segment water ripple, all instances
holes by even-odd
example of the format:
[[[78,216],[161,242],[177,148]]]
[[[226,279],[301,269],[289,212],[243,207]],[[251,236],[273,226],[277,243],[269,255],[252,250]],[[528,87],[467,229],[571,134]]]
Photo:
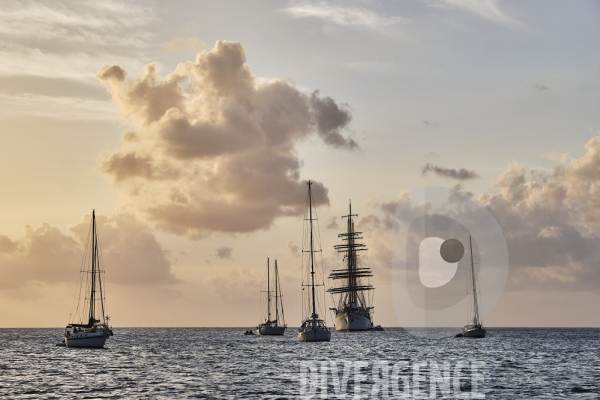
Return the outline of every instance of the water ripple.
[[[391,366],[400,361],[412,363],[424,362],[451,363],[481,361],[485,364],[484,377],[480,390],[489,398],[568,398],[599,399],[600,365],[600,329],[489,329],[489,337],[483,340],[447,339],[422,339],[411,336],[401,329],[389,329],[384,332],[354,333],[334,333],[330,343],[299,343],[294,329],[288,329],[284,337],[243,336],[244,329],[206,328],[134,329],[117,329],[104,350],[60,348],[54,345],[61,339],[62,329],[0,329],[0,397],[15,399],[65,398],[78,399],[188,399],[199,398],[222,399],[281,399],[298,398],[300,385],[300,364],[301,360],[337,361],[341,371],[344,361],[388,362]],[[471,383],[461,381],[461,389],[468,390]],[[363,384],[366,388],[374,382],[369,376]],[[430,371],[427,366],[418,373],[428,375]]]

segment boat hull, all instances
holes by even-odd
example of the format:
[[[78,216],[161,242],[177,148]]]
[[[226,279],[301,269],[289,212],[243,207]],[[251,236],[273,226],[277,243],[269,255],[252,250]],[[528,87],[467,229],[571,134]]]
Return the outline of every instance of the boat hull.
[[[286,327],[282,326],[273,326],[269,327],[259,327],[256,332],[260,335],[283,335],[285,331]]]
[[[366,331],[372,328],[372,324],[370,318],[362,310],[357,311],[347,310],[342,311],[337,311],[335,321],[335,330],[338,331],[348,332],[357,331]]]
[[[467,326],[463,328],[462,336],[464,337],[475,338],[485,338],[486,334],[486,330],[484,329],[480,326]]]
[[[80,333],[69,335],[65,337],[65,342],[66,347],[79,348],[103,348],[107,339],[109,335],[107,332],[94,332],[92,333]]]
[[[299,341],[304,342],[329,342],[331,338],[331,331],[326,328],[321,327],[314,329],[310,328],[302,329],[298,332]]]

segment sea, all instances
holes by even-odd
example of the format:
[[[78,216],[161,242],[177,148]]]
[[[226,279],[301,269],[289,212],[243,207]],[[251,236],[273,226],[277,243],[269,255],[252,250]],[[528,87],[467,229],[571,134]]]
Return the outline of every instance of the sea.
[[[62,340],[63,329],[0,329],[0,397],[10,399],[257,399],[344,398],[348,399],[395,398],[578,399],[600,399],[600,329],[504,328],[488,328],[488,337],[481,339],[456,338],[449,332],[448,337],[426,338],[415,336],[400,328],[390,328],[383,331],[353,333],[333,332],[330,342],[302,343],[297,340],[297,328],[288,328],[284,336],[276,337],[243,335],[247,328],[115,328],[104,349],[82,349],[57,347],[56,343]]]

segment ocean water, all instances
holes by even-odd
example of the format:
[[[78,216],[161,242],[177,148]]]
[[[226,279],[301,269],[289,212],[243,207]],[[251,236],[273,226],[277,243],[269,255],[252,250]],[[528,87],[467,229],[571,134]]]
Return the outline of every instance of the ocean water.
[[[488,329],[488,338],[480,340],[455,338],[435,339],[419,339],[400,329],[388,329],[384,332],[334,333],[330,343],[299,343],[294,328],[289,328],[283,337],[243,336],[244,328],[116,328],[105,349],[72,349],[54,346],[62,337],[63,329],[0,329],[0,397],[14,399],[172,399],[203,398],[226,399],[359,398],[396,398],[405,395],[409,398],[466,398],[521,399],[535,398],[600,399],[600,329]]]

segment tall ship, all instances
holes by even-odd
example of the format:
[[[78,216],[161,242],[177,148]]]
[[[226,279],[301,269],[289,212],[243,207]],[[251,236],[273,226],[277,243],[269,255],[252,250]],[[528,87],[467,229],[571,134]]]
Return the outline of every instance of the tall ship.
[[[320,244],[319,230],[314,228],[314,224],[317,220],[316,215],[316,210],[313,210],[312,190],[311,192],[312,181],[307,181],[308,189],[307,204],[304,216],[304,234],[302,250],[303,268],[304,272],[302,285],[303,289],[303,313],[304,317],[298,332],[299,341],[306,342],[313,342],[330,341],[331,337],[331,332],[327,326],[324,319],[320,318],[318,312],[325,309],[325,295],[324,291],[316,290],[317,286],[324,288],[324,283],[322,265],[318,265],[315,253],[321,253]]]
[[[479,313],[478,299],[477,282],[475,270],[475,265],[473,256],[472,241],[471,235],[469,236],[470,254],[470,261],[469,270],[471,278],[473,301],[472,318],[469,324],[463,327],[462,335],[463,337],[478,338],[485,338],[486,330],[483,328]]]
[[[260,335],[283,335],[286,329],[280,285],[277,265],[277,261],[275,259],[273,285],[275,290],[272,290],[271,283],[270,264],[267,258],[267,288],[266,295],[267,299],[266,310],[266,317],[263,323],[259,324],[257,328],[257,333]],[[273,308],[275,309],[273,314],[272,312]]]
[[[103,270],[101,269],[97,229],[95,215],[95,210],[93,210],[90,231],[88,235],[89,243],[84,252],[83,267],[81,274],[79,292],[80,296],[75,313],[72,320],[65,328],[64,340],[60,345],[71,347],[102,348],[109,337],[113,335],[112,329],[108,326],[109,318],[105,312],[105,304],[104,289],[102,279]]]
[[[354,231],[354,218],[359,214],[353,214],[350,202],[348,215],[343,216],[347,223],[346,232],[337,235],[343,243],[333,246],[338,252],[344,254],[343,261],[343,268],[333,270],[329,277],[336,285],[328,290],[332,295],[337,308],[329,308],[335,313],[335,331],[365,331],[373,329],[373,313],[372,300],[374,288],[370,283],[370,279],[373,275],[371,269],[361,265],[360,252],[367,250],[366,245],[362,243],[362,232]],[[377,329],[381,329],[378,325]]]

